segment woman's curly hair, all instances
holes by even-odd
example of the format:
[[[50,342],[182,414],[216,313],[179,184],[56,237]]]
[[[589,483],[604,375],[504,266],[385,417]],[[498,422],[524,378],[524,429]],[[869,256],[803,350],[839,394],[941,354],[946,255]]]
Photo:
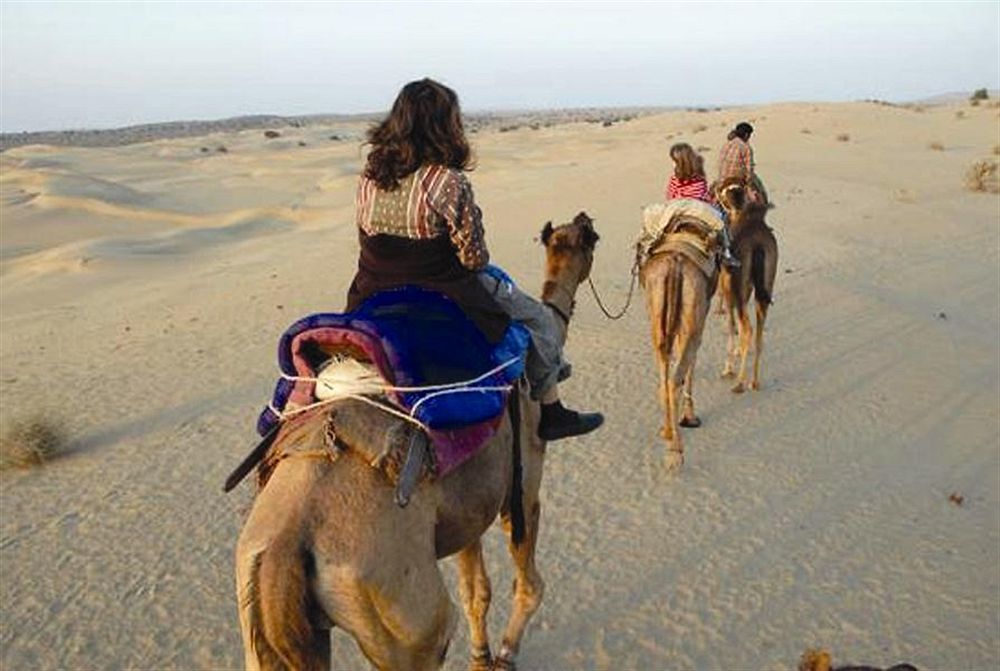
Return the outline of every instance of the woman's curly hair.
[[[425,78],[406,84],[397,97],[387,118],[367,132],[367,143],[373,147],[368,155],[364,175],[378,184],[383,190],[392,190],[398,187],[400,179],[412,173],[425,164],[437,164],[460,170],[471,170],[471,151],[464,134],[458,97],[453,90],[429,78]]]

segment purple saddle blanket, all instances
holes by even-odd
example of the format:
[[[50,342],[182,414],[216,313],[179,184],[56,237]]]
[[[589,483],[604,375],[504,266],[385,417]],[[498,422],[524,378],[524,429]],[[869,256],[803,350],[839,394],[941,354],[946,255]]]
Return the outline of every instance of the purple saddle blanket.
[[[261,413],[256,427],[265,436],[280,420],[285,409],[304,407],[316,402],[314,380],[288,378],[314,378],[333,354],[344,354],[373,364],[387,384],[407,390],[387,392],[386,396],[398,409],[411,415],[425,426],[431,442],[438,476],[446,475],[474,455],[497,430],[506,407],[507,392],[502,390],[520,378],[529,336],[526,328],[513,322],[501,343],[491,346],[457,305],[442,295],[410,286],[374,295],[352,313],[318,313],[299,320],[287,329],[279,341],[278,363],[285,376],[278,380],[271,403]],[[471,380],[458,394],[424,389]]]

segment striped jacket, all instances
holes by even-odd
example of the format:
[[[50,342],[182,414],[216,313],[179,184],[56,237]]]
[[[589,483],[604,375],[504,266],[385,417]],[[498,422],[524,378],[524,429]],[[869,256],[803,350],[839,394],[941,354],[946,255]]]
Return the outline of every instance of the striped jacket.
[[[398,188],[392,191],[381,190],[373,180],[362,175],[356,194],[356,224],[364,234],[370,236],[382,234],[418,240],[425,240],[448,236],[460,262],[466,269],[479,271],[489,263],[481,210],[475,203],[471,184],[463,172],[438,165],[426,165],[401,179]]]
[[[682,198],[690,198],[709,202],[707,183],[704,177],[696,177],[690,180],[681,181],[676,175],[671,175],[668,181],[665,195],[667,200]]]

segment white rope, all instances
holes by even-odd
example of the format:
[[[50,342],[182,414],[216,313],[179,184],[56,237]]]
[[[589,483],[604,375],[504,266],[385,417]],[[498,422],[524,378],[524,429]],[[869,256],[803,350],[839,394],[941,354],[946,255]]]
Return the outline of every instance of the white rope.
[[[499,386],[483,387],[467,388],[443,390],[431,393],[419,399],[412,407],[410,411],[410,415],[415,415],[418,407],[422,404],[430,399],[449,394],[464,393],[470,393],[496,391],[508,391],[512,388],[511,384],[506,386]]]
[[[517,356],[499,365],[474,379],[452,383],[414,387],[404,387],[389,385],[379,385],[379,390],[383,392],[391,391],[403,393],[427,391],[433,392],[415,402],[408,414],[362,395],[358,394],[345,393],[287,411],[280,411],[269,403],[267,408],[281,421],[309,410],[331,404],[336,401],[349,398],[364,402],[397,417],[414,424],[425,431],[429,431],[428,426],[416,419],[415,414],[420,405],[429,399],[449,394],[496,391],[510,391],[512,386],[469,387],[509,367],[520,360]],[[282,372],[281,378],[294,382],[301,382],[321,383],[320,378],[288,375]]]
[[[473,379],[444,384],[410,387],[406,387],[387,385],[380,385],[381,391],[389,391],[405,393],[427,391],[436,391],[452,389],[458,390],[481,381],[509,367],[520,360],[519,357],[514,357],[481,375]],[[286,374],[282,372],[280,376],[284,379],[295,382],[301,381],[317,383],[321,380],[315,377],[294,376]]]
[[[352,394],[345,394],[332,398],[330,398],[310,404],[282,412],[276,409],[272,404],[268,404],[268,408],[281,421],[315,408],[331,404],[337,401],[350,398],[356,400],[366,403],[413,424],[420,428],[426,432],[430,430],[426,425],[415,418],[403,412],[364,396]]]

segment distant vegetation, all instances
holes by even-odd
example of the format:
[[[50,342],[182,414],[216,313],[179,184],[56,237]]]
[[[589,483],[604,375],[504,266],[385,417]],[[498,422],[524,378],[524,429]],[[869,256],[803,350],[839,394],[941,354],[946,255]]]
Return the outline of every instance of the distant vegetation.
[[[969,190],[974,192],[995,193],[1000,193],[1000,174],[998,174],[998,162],[990,160],[984,160],[974,163],[967,171],[965,177],[965,182],[966,186]]]
[[[981,88],[974,91],[970,97],[970,100],[975,101],[979,101],[988,100],[989,98],[988,90],[985,88]]]

